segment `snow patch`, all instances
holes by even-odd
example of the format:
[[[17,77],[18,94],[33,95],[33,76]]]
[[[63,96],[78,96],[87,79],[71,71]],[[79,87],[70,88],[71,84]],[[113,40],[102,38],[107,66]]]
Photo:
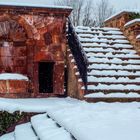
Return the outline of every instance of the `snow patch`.
[[[28,77],[25,76],[21,74],[13,73],[4,73],[0,74],[0,80],[24,80],[28,81],[29,80]]]
[[[127,9],[126,10],[122,10],[116,13],[105,20],[106,23],[109,19],[110,20],[118,15],[122,14],[123,13],[140,13],[140,10],[139,9],[135,9],[131,10]]]
[[[123,26],[126,27],[127,27],[135,23],[140,23],[140,19],[135,19],[133,20],[132,20],[128,22]]]
[[[90,98],[111,98],[109,97],[114,98],[140,98],[140,94],[136,93],[128,93],[130,94],[122,93],[115,93],[105,94],[101,92],[99,93],[95,93],[86,95],[83,97]]]
[[[136,38],[136,39],[140,39],[140,35],[139,34]]]

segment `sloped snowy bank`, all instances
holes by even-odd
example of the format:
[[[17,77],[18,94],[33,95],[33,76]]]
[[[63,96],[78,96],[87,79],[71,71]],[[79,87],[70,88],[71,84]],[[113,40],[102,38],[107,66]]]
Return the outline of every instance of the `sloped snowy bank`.
[[[140,138],[140,103],[135,102],[131,103],[102,103],[104,102],[96,103],[88,103],[84,101],[80,101],[75,99],[69,98],[60,99],[60,98],[37,99],[2,99],[1,97],[0,102],[0,109],[2,110],[6,110],[11,112],[21,110],[21,111],[30,112],[34,112],[32,111],[39,112],[47,112],[47,113],[50,117],[52,119],[67,130],[69,132],[78,140],[133,140],[139,140]],[[64,140],[66,139],[61,139]]]

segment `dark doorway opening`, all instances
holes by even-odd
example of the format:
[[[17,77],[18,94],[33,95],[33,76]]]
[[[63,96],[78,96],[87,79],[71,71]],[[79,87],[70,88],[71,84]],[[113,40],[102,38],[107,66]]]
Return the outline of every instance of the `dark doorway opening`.
[[[54,62],[39,62],[39,93],[53,93],[53,76]]]

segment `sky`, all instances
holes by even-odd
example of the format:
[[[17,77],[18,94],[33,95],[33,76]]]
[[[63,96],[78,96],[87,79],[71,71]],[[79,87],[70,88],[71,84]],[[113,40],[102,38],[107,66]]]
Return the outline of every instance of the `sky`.
[[[140,9],[140,0],[109,0],[110,3],[115,7],[116,11],[118,11],[124,9]],[[34,4],[32,3],[39,4],[45,4],[49,5],[53,3],[54,0],[0,0],[0,2],[10,2],[8,1],[13,2],[19,2],[19,3],[23,2],[21,3],[25,2],[28,3],[26,2],[31,3]],[[99,2],[99,0],[98,0],[90,0],[95,4]]]

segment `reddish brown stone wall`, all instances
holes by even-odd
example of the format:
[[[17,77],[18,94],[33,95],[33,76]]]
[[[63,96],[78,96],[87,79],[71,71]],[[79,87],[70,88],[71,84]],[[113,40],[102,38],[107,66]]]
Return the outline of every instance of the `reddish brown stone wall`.
[[[38,68],[39,62],[54,62],[53,78],[54,92],[49,96],[53,96],[59,94],[64,94],[64,69],[66,46],[66,33],[65,35],[66,27],[66,18],[70,13],[72,9],[57,9],[37,8],[33,8],[29,7],[24,10],[20,7],[10,7],[4,6],[6,7],[0,7],[0,65],[0,73],[6,73],[4,72],[13,73],[19,73],[25,75],[29,78],[29,86],[28,90],[31,97],[48,97],[49,94],[43,94],[45,95],[39,93],[39,87]],[[18,97],[11,94],[9,97]],[[13,90],[17,86],[12,86]],[[2,94],[1,92],[0,96],[4,96]]]
[[[79,73],[77,67],[75,63],[73,55],[72,55],[70,50],[68,50],[67,53],[67,63],[68,69],[67,67],[68,71],[68,96],[75,98],[82,99],[83,99],[84,93],[85,95],[85,90],[82,90],[83,85],[84,85],[82,81],[79,81],[80,77],[78,73]]]
[[[140,33],[140,23],[135,23],[132,25],[128,26],[124,28],[124,34],[128,39],[133,46],[134,46],[136,50],[140,55],[140,40],[137,39],[137,37]]]
[[[106,21],[105,24],[106,27],[112,27],[121,29],[121,30],[124,34],[126,37],[134,47],[139,54],[140,54],[140,40],[136,39],[137,35],[139,35],[140,33],[140,23],[136,22],[135,23],[130,25],[126,27],[123,26],[132,19],[130,19],[130,14],[131,14],[133,13],[129,13],[123,12],[125,13],[121,13],[121,14],[116,16],[111,19]]]
[[[129,15],[131,13],[123,13],[111,19],[106,21],[105,23],[105,27],[109,27],[120,28],[122,31],[124,26],[129,20],[130,22]]]

